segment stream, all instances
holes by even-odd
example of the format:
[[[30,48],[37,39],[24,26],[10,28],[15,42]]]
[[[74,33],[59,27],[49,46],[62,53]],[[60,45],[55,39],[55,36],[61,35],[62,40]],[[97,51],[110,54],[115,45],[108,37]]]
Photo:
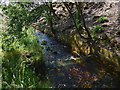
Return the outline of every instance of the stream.
[[[45,56],[45,62],[48,72],[47,71],[48,76],[50,79],[52,84],[52,88],[66,88],[64,87],[71,88],[79,88],[77,87],[84,88],[113,88],[118,87],[118,83],[117,83],[115,78],[108,72],[103,68],[100,64],[93,61],[92,58],[86,58],[86,62],[82,63],[82,64],[75,61],[76,59],[71,53],[66,46],[63,45],[53,38],[48,36],[47,35],[40,32],[36,32],[37,36],[39,39],[39,44],[44,47],[43,51]],[[43,46],[43,42],[44,40],[45,44]],[[81,59],[80,62],[82,62]]]

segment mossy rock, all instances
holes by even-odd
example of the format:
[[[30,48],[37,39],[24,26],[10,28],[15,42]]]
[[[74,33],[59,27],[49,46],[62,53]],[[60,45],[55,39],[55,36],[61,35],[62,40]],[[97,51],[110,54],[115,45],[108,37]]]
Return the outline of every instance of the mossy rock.
[[[42,45],[47,45],[47,41],[45,40],[43,40],[41,44]]]

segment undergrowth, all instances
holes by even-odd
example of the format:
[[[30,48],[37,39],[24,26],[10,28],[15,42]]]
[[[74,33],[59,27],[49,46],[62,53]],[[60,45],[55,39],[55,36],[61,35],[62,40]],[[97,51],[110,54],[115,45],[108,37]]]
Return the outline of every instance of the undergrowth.
[[[30,28],[24,32],[26,32],[26,34],[22,36],[21,37],[18,41],[18,39],[14,39],[14,42],[13,42],[9,45],[8,46],[9,42],[6,42],[12,38],[8,36],[7,37],[5,32],[2,33],[2,51],[3,55],[2,60],[2,88],[20,88],[46,88],[50,87],[50,83],[49,80],[45,79],[44,80],[40,80],[40,76],[36,75],[35,68],[35,67],[30,68],[33,64],[34,63],[39,61],[40,62],[44,61],[44,58],[42,52],[41,46],[38,45],[37,39],[33,30],[33,28]],[[39,68],[42,68],[40,65]],[[44,76],[45,78],[48,76]]]

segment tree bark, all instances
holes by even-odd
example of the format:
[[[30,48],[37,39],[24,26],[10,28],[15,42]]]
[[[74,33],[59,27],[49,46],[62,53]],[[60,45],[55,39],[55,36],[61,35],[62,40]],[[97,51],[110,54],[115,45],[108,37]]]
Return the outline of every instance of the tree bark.
[[[71,19],[72,18],[75,25],[76,30],[80,37],[84,39],[90,39],[88,38],[87,38],[81,35],[81,33],[79,29],[82,28],[80,29],[83,29],[81,25],[80,28],[79,28],[78,28],[75,20],[73,15],[70,10],[69,5],[68,6],[65,2],[64,5],[68,11],[70,15]]]

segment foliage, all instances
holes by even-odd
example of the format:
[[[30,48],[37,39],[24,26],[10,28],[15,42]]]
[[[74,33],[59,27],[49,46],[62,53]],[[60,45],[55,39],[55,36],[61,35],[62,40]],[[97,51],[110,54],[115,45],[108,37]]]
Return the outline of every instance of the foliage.
[[[28,10],[28,8],[29,4],[21,3],[13,3],[8,6],[2,7],[3,9],[4,14],[9,17],[8,20],[7,26],[8,26],[7,30],[1,31],[2,41],[2,51],[3,55],[2,60],[2,71],[3,83],[2,81],[3,88],[42,88],[49,87],[50,85],[49,81],[43,81],[38,79],[40,78],[36,75],[35,68],[34,66],[32,70],[30,67],[34,63],[39,61],[40,62],[44,62],[44,58],[42,53],[42,49],[41,46],[38,45],[38,40],[36,36],[35,35],[35,30],[34,32],[32,27],[30,26],[33,21],[34,23],[33,19],[35,19],[34,20],[38,18],[40,13],[38,13],[38,9],[34,8],[32,11]],[[36,15],[34,16],[34,14],[38,14]],[[33,16],[36,18],[32,18]]]
[[[108,18],[104,16],[101,16],[98,20],[98,22],[102,23],[107,22],[108,22]]]
[[[96,26],[93,28],[93,32],[94,34],[103,32],[104,30],[105,29],[101,26]]]
[[[92,37],[94,41],[95,40],[99,41],[100,37],[99,39],[99,34],[103,32],[104,30],[105,29],[101,26],[95,26],[93,29],[91,35],[92,33]]]
[[[28,88],[32,87],[30,88],[40,87],[40,88],[44,86],[45,84],[48,88],[49,85],[49,82],[43,83],[40,81],[39,82],[39,78],[36,75],[34,70],[36,69],[30,69],[30,67],[29,66],[38,61],[39,61],[43,60],[43,56],[41,51],[41,47],[39,46],[37,42],[37,38],[35,36],[34,37],[32,32],[30,35],[30,30],[31,32],[32,28],[27,32],[27,36],[26,37],[22,36],[20,41],[16,40],[11,44],[12,49],[11,50],[6,52],[4,50],[4,58],[2,60],[3,64],[2,62],[3,69],[2,67],[3,81],[3,88]]]
[[[0,43],[2,47],[2,54],[0,51],[0,59],[2,59],[2,67],[3,65],[2,71],[3,83],[2,81],[3,88],[7,89],[10,88],[26,88],[24,89],[31,88],[46,88],[50,87],[50,83],[49,79],[46,79],[47,76],[46,75],[45,70],[46,72],[44,57],[42,51],[42,47],[38,45],[38,40],[35,35],[35,31],[33,31],[33,29],[30,25],[38,20],[38,23],[35,25],[42,29],[44,25],[47,22],[53,34],[57,34],[56,33],[53,28],[53,26],[55,19],[54,17],[57,17],[53,9],[52,3],[46,3],[42,5],[40,5],[32,3],[21,3],[17,2],[19,3],[11,3],[10,5],[3,7],[5,6],[2,7],[4,14],[9,17],[8,18],[7,29],[0,32],[2,39],[0,39]],[[75,25],[76,30],[80,37],[80,40],[87,40],[89,46],[91,47],[89,51],[90,51],[91,54],[92,47],[94,48],[93,40],[99,41],[101,39],[98,37],[100,33],[104,31],[104,28],[101,26],[95,26],[92,33],[89,32],[89,28],[87,28],[85,21],[83,10],[84,8],[84,3],[80,2],[76,2],[75,5],[75,14],[72,10],[73,7],[69,7],[71,3],[68,4],[64,3],[64,4],[68,11]],[[107,22],[108,22],[108,18],[104,16],[103,16],[98,19],[98,22],[102,23]],[[41,17],[46,17],[42,20],[46,22],[39,21],[40,16]],[[41,45],[47,45],[47,41],[43,41]],[[57,54],[57,51],[53,51],[54,54]],[[93,34],[92,36],[91,38],[91,34]],[[46,78],[44,79],[41,78]]]
[[[20,52],[13,50],[14,51],[5,54],[3,61],[3,72],[2,70],[3,78],[3,85],[2,83],[3,88],[23,88],[32,86],[35,87],[36,85],[36,81],[38,80],[37,77],[36,78],[34,72],[30,71],[29,68],[28,69],[25,63],[25,61],[23,61],[23,58],[20,58]],[[31,77],[33,78],[30,78]]]
[[[9,34],[11,34],[11,33],[15,35],[16,35],[17,38],[18,36],[17,37],[18,33],[20,38],[20,34],[22,34],[22,31],[26,30],[22,28],[26,28],[34,22],[36,22],[36,20],[38,20],[42,14],[46,9],[46,6],[44,5],[35,5],[32,3],[12,3],[8,6],[6,6],[4,7],[3,5],[3,10],[4,14],[8,16],[10,21],[9,21],[8,25],[9,27],[8,31],[9,29]]]

